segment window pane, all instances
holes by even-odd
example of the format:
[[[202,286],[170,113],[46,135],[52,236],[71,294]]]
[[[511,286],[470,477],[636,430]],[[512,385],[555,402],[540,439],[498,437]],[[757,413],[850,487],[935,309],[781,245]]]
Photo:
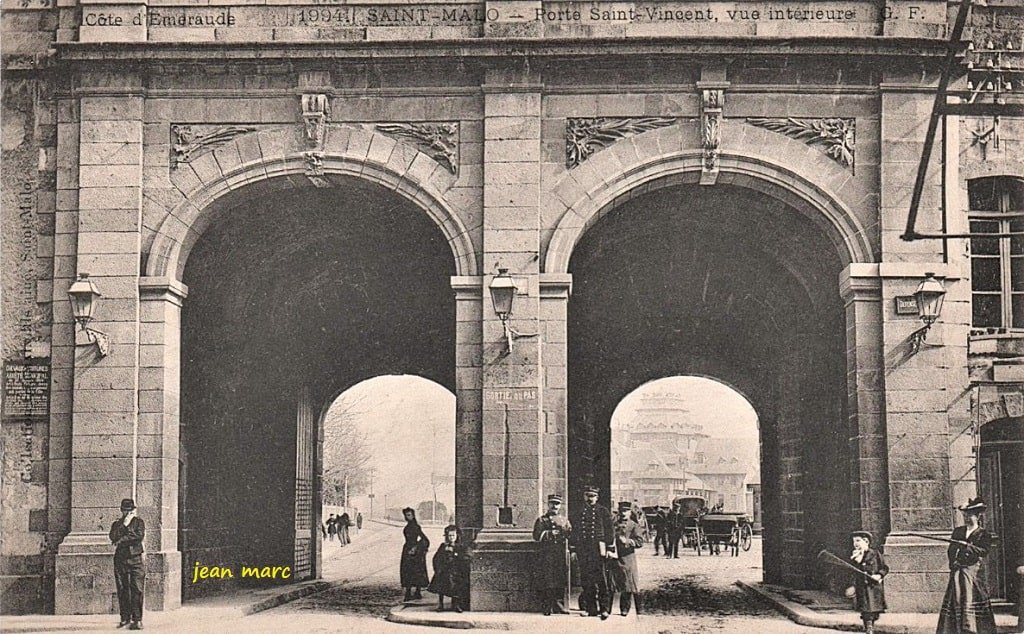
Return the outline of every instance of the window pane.
[[[998,238],[972,238],[970,243],[971,247],[971,253],[977,255],[999,255],[999,249]],[[973,233],[999,233],[999,221],[990,221],[974,220],[970,222],[970,231]]]
[[[1008,177],[1004,179],[1004,186],[1009,194],[1009,210],[1018,211],[1024,211],[1024,179]]]
[[[1012,297],[1012,328],[1024,328],[1024,294],[1019,294],[1015,293]]]
[[[972,294],[972,325],[975,327],[1001,327],[1001,299],[999,295]]]
[[[1001,288],[1001,279],[1000,262],[999,258],[985,257],[973,257],[971,260],[972,274],[972,290],[977,291],[999,291]]]
[[[1024,254],[1024,235],[1016,236],[1010,238],[1012,254]],[[1024,219],[1016,219],[1009,223],[1010,230],[1011,232],[1024,233]]]
[[[998,211],[998,199],[996,188],[997,178],[982,178],[968,181],[969,209],[973,211]]]
[[[1011,258],[1011,291],[1024,291],[1024,256],[1016,256]]]

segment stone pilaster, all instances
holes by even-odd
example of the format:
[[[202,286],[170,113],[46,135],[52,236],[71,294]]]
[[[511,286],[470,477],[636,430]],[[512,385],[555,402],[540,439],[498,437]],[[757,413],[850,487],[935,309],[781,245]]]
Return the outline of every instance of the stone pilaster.
[[[488,287],[499,267],[508,269],[518,288],[508,326],[512,331],[510,347],[503,326],[487,299],[482,314],[482,478],[483,530],[477,541],[477,555],[473,565],[471,602],[474,610],[536,610],[539,604],[532,581],[531,552],[535,551],[530,533],[534,519],[540,511],[543,486],[543,382],[541,356],[541,315],[539,293],[540,220],[539,213],[541,95],[539,86],[530,82],[527,75],[517,71],[489,70],[484,90],[484,271],[484,288]],[[499,527],[498,508],[510,507],[512,524]]]
[[[567,358],[567,314],[568,302],[571,291],[571,275],[549,273],[540,275],[540,316],[541,352],[543,360],[542,401],[543,405],[542,496],[553,493],[560,493],[568,499],[568,463]]]
[[[139,435],[140,441],[138,485],[141,492],[138,504],[152,510],[146,518],[149,537],[148,568],[146,595],[147,606],[153,609],[171,609],[181,606],[181,554],[178,550],[178,493],[180,420],[179,403],[181,366],[180,361],[180,340],[181,308],[188,287],[170,278],[141,278],[139,410]]]
[[[139,283],[142,157],[142,97],[130,94],[110,96],[82,96],[80,103],[78,239],[77,244],[77,273],[89,273],[101,294],[90,327],[109,336],[109,354],[103,357],[81,336],[75,351],[72,403],[70,533],[60,545],[56,560],[55,609],[57,613],[116,613],[116,596],[110,558],[113,550],[106,535],[110,525],[119,516],[118,505],[122,497],[136,497],[140,515],[147,520],[160,514],[153,504],[158,498],[159,482],[139,484],[139,456],[150,451],[139,433],[138,407],[140,319]],[[152,532],[147,535],[147,551],[159,541]]]
[[[878,276],[878,266],[871,264],[851,264],[840,276],[840,290],[845,304],[847,341],[847,406],[849,449],[851,471],[850,498],[853,506],[850,526],[870,531],[877,539],[888,533],[889,517],[887,454],[885,443],[885,387],[882,348],[881,280]]]
[[[455,276],[451,282],[455,294],[456,342],[456,463],[455,467],[456,523],[462,527],[482,528],[484,520],[481,482],[482,466],[481,426],[482,418],[482,379],[481,356],[483,297],[482,278],[477,276]]]

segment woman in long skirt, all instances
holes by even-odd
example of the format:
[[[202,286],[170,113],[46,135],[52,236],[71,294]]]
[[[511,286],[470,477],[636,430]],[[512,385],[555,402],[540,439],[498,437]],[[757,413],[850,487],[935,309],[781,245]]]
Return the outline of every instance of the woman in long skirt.
[[[430,543],[416,519],[415,512],[412,508],[404,508],[403,514],[407,523],[403,530],[404,540],[400,563],[400,576],[401,584],[405,591],[405,600],[422,599],[421,588],[430,585],[426,566],[426,555],[429,549]]]
[[[967,505],[960,508],[965,517],[966,525],[955,528],[950,538],[954,541],[948,548],[950,575],[936,632],[940,634],[995,634],[996,628],[988,593],[980,576],[981,559],[988,554],[992,540],[990,535],[980,524],[979,519],[987,507],[980,497],[969,501]]]

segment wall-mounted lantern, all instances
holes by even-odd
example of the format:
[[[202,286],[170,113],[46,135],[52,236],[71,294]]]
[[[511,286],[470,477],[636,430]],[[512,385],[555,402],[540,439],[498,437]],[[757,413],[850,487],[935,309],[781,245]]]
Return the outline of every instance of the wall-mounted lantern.
[[[935,278],[933,272],[925,272],[925,278],[918,287],[914,294],[918,309],[919,316],[925,325],[911,335],[910,342],[912,352],[916,353],[924,345],[929,345],[926,340],[927,335],[932,325],[938,318],[941,313],[944,297],[946,291],[941,281]]]
[[[512,276],[508,273],[508,269],[500,268],[498,274],[492,279],[489,288],[494,309],[502,323],[506,344],[506,354],[511,353],[513,344],[514,332],[509,326],[508,321],[512,313],[514,298],[518,289]]]
[[[89,328],[88,324],[92,319],[97,300],[101,295],[96,286],[89,278],[88,273],[80,273],[78,278],[68,290],[73,316],[86,337],[86,345],[96,345],[99,356],[106,356],[109,351],[109,337],[102,332]]]

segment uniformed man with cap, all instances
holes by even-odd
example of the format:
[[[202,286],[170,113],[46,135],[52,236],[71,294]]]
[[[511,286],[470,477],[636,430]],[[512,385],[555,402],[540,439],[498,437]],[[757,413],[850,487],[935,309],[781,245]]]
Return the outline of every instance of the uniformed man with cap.
[[[614,538],[613,526],[610,511],[605,507],[598,504],[598,489],[592,485],[584,488],[584,503],[580,509],[573,514],[571,521],[574,530],[570,538],[570,550],[575,555],[579,568],[579,576],[582,589],[580,600],[582,608],[586,611],[585,616],[599,616],[603,620],[608,618],[610,607],[610,598],[605,566]]]
[[[561,495],[552,494],[547,497],[548,510],[536,519],[533,530],[533,539],[541,543],[541,557],[539,575],[540,588],[543,598],[543,611],[544,615],[559,614],[568,614],[563,602],[567,581],[568,569],[566,557],[568,539],[572,532],[572,527],[568,519],[559,513],[563,502]]]
[[[114,563],[115,581],[118,597],[120,617],[119,628],[127,626],[133,630],[142,630],[143,600],[146,574],[143,544],[145,529],[145,522],[136,515],[136,505],[132,499],[126,498],[121,501],[120,508],[122,517],[112,523],[108,537],[115,546]]]

